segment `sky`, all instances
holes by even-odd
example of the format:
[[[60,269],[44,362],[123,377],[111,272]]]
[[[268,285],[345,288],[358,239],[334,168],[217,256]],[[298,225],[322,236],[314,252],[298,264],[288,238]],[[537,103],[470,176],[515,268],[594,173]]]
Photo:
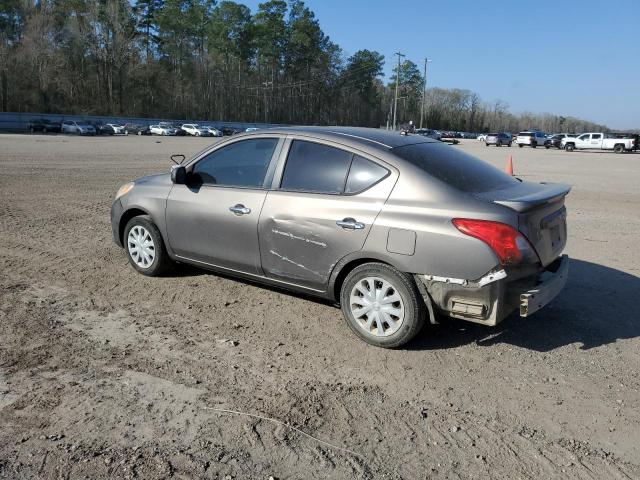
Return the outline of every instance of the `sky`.
[[[614,129],[640,129],[640,0],[614,0],[607,2],[587,0],[482,1],[464,0],[453,1],[359,0],[305,0],[306,4],[316,15],[324,32],[349,55],[361,49],[376,50],[385,56],[385,82],[389,79],[398,50],[422,69],[423,58],[433,59],[428,68],[427,87],[468,89],[477,92],[487,102],[505,100],[514,114],[525,111],[574,116],[606,125]],[[235,0],[256,11],[259,0]]]

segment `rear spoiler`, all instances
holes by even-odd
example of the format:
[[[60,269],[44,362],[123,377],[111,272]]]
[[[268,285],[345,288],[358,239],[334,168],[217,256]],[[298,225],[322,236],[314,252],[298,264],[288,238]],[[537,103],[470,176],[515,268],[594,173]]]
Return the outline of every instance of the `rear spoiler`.
[[[507,207],[520,213],[548,204],[555,202],[567,195],[572,188],[567,184],[544,183],[536,184],[539,188],[520,196],[516,195],[512,197],[501,199],[494,199],[493,202]]]

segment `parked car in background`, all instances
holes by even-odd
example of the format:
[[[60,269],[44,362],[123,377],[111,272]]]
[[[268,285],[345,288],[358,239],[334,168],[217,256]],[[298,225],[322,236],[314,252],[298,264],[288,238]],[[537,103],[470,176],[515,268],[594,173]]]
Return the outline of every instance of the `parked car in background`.
[[[573,138],[577,135],[561,133],[563,134],[556,134],[552,135],[548,138],[548,142],[546,142],[545,147],[547,149],[554,147],[559,149],[562,148],[561,141],[565,138]]]
[[[201,127],[197,124],[183,124],[180,128],[185,131],[190,135],[195,136],[212,136],[211,132],[207,129]]]
[[[512,143],[512,138],[511,134],[503,133],[490,133],[486,135],[485,144],[486,146],[495,145],[496,147],[500,147],[504,145],[511,147]]]
[[[151,133],[149,127],[150,126],[144,126],[137,124],[130,123],[126,123],[124,126],[125,132],[126,134],[143,135],[150,135]]]
[[[486,141],[487,135],[488,134],[484,133],[479,135],[475,138],[479,141]]]
[[[32,133],[38,132],[47,133],[53,132],[56,133],[60,133],[62,128],[61,123],[57,122],[53,122],[47,119],[35,119],[28,122],[27,129]]]
[[[176,129],[171,126],[165,124],[165,125],[156,124],[154,125],[150,125],[149,129],[152,135],[172,136],[176,136]]]
[[[114,134],[118,134],[118,135],[127,133],[124,125],[119,125],[111,123],[106,124],[111,127],[114,131]]]
[[[420,128],[415,130],[415,134],[421,135],[426,137],[435,139],[436,140],[441,140],[442,135],[439,131],[431,129],[425,128]]]
[[[110,125],[102,123],[101,121],[89,120],[85,122],[89,125],[93,126],[96,131],[96,135],[115,135],[115,130]]]
[[[561,140],[561,145],[566,151],[570,152],[576,149],[612,150],[618,153],[623,153],[627,151],[632,151],[635,147],[635,138],[618,138],[614,135],[608,134],[600,132],[594,133],[584,133],[575,138],[565,138]]]
[[[260,129],[257,127],[249,127],[245,129],[245,132],[252,132],[257,131]]]
[[[552,300],[567,283],[569,258],[562,254],[567,239],[565,198],[571,187],[562,184],[536,183],[515,178],[481,160],[429,138],[375,129],[310,127],[272,129],[222,140],[167,173],[144,177],[121,186],[110,211],[113,236],[135,270],[146,276],[161,275],[177,261],[339,302],[348,327],[363,341],[386,348],[402,346],[416,336],[427,320],[435,324],[438,313],[492,327],[516,309],[523,318],[532,314]]]
[[[96,131],[94,127],[86,123],[70,120],[66,120],[62,122],[61,133],[66,133],[84,135],[96,135]]]
[[[220,129],[222,132],[224,136],[228,136],[235,135],[241,133],[241,131],[235,128],[227,126],[222,126]]]
[[[535,148],[538,146],[545,146],[545,144],[548,140],[543,132],[537,131],[524,131],[519,133],[518,134],[516,140],[517,145],[521,148],[526,145]]]
[[[217,137],[222,137],[223,135],[222,131],[217,128],[213,126],[201,126],[201,128],[206,129],[212,136]]]

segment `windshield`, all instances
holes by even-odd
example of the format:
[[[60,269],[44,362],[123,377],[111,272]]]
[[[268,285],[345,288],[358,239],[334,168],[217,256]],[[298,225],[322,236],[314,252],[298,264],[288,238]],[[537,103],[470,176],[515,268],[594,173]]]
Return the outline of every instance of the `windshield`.
[[[487,163],[472,156],[455,149],[447,145],[435,143],[420,143],[394,148],[393,153],[443,182],[461,191],[473,193],[477,193],[506,188],[519,181],[518,180]]]

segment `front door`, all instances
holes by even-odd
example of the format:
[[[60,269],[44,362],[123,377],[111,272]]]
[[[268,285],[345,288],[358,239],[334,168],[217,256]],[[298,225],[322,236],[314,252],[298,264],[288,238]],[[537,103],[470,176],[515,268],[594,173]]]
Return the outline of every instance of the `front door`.
[[[279,187],[268,193],[261,214],[259,226],[260,250],[263,270],[266,276],[317,290],[324,291],[333,268],[341,258],[362,248],[375,219],[391,191],[396,178],[389,169],[379,163],[362,157],[344,149],[325,144],[293,139],[287,158]]]
[[[214,150],[187,168],[187,183],[174,185],[167,200],[166,219],[169,245],[177,256],[221,267],[253,274],[261,274],[257,229],[259,216],[267,193],[265,186],[271,180],[269,176],[271,161],[280,140],[276,138],[256,138],[237,141]]]

